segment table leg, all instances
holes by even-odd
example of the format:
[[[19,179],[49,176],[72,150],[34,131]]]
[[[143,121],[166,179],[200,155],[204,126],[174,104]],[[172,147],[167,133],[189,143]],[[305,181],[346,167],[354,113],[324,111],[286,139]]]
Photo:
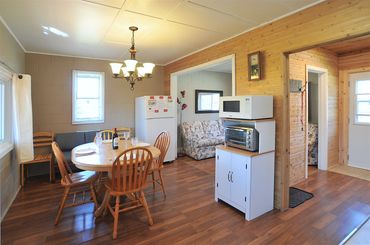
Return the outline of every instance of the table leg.
[[[98,209],[97,209],[95,213],[95,217],[99,217],[102,216],[107,207],[107,205],[109,201],[110,197],[110,193],[107,191],[106,190],[104,197],[104,198],[101,204]]]

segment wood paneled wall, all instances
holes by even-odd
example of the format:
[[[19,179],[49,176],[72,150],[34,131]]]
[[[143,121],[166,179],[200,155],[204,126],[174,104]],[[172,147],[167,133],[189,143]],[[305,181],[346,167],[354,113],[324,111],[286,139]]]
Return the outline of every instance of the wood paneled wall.
[[[339,127],[339,164],[348,164],[348,128],[349,106],[349,101],[350,97],[349,88],[349,75],[350,73],[370,71],[370,51],[365,52],[359,52],[355,54],[340,56],[338,60],[339,74],[339,109],[340,116]]]
[[[329,167],[338,163],[339,140],[338,125],[339,121],[338,100],[338,58],[334,52],[320,48],[318,48],[289,55],[289,79],[301,80],[304,85],[307,81],[306,74],[306,66],[309,65],[329,70],[328,71],[328,122],[329,126],[328,137],[328,167]],[[306,119],[307,115],[306,106],[306,100],[307,92],[301,93],[290,93],[290,185],[294,185],[305,179],[305,164],[307,156],[306,141]]]
[[[276,120],[276,144],[275,207],[284,209],[287,207],[289,178],[289,112],[287,88],[287,63],[284,53],[290,51],[301,49],[328,42],[347,38],[368,33],[370,29],[370,1],[364,0],[329,0],[297,13],[241,35],[200,51],[170,64],[165,67],[165,90],[170,93],[170,75],[175,72],[232,54],[236,57],[236,95],[251,94],[269,94],[274,96],[274,116]],[[264,63],[263,80],[255,82],[248,81],[247,66],[247,54],[258,50],[263,52]]]

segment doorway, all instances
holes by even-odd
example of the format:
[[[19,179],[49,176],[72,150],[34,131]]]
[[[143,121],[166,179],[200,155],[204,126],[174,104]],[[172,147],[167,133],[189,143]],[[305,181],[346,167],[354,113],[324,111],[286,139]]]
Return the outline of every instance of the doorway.
[[[183,89],[179,83],[183,80],[183,78],[192,73],[197,73],[201,71],[216,72],[225,72],[226,67],[231,74],[231,95],[235,95],[236,91],[235,84],[235,53],[215,60],[179,71],[171,74],[170,89],[171,97],[175,98],[179,97],[180,88]],[[181,140],[178,140],[177,147],[178,151],[180,151],[182,147],[182,143]],[[176,113],[178,124],[180,117],[182,117],[181,110],[180,113]],[[194,99],[191,93],[186,92],[188,98]],[[178,130],[177,134],[180,135],[179,124],[176,130]],[[190,85],[191,83],[185,81],[186,85]],[[199,86],[203,86],[200,83]],[[181,139],[179,136],[178,139]],[[195,82],[199,82],[199,80]]]
[[[306,70],[306,118],[306,178],[308,178],[308,166],[316,165],[319,170],[327,170],[328,166],[328,70],[324,68],[307,65]]]

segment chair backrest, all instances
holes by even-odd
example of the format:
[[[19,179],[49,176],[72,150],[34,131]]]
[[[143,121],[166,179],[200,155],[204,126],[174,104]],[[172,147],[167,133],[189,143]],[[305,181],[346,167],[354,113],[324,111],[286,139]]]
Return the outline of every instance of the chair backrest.
[[[46,147],[50,147],[52,143],[54,140],[54,133],[50,132],[35,132],[33,135],[33,142],[34,148]]]
[[[122,128],[117,128],[117,133],[120,139],[123,139],[123,134],[124,132],[128,132],[130,133],[130,137],[132,137],[132,135],[131,128],[121,127]]]
[[[112,130],[105,130],[98,132],[101,133],[102,140],[111,140],[113,137],[114,131]],[[96,139],[94,137],[94,143]]]
[[[160,167],[163,163],[166,155],[169,148],[170,142],[170,136],[168,132],[166,130],[158,135],[154,144],[155,147],[159,149],[161,153],[159,158],[158,161]]]
[[[148,149],[141,147],[132,148],[125,151],[118,156],[113,163],[112,168],[112,191],[119,192],[123,194],[128,193],[136,192],[142,190],[145,186],[149,168],[152,163],[152,153]]]
[[[63,153],[56,142],[52,142],[52,149],[56,158],[58,166],[61,175],[62,181],[63,179],[66,184],[71,184],[73,183],[69,175],[69,174],[73,173],[72,172],[69,166],[64,157],[64,155]]]

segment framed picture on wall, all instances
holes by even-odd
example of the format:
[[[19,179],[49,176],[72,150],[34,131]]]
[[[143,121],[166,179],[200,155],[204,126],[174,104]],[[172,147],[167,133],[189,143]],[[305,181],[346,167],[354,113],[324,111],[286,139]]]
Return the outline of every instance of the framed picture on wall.
[[[260,80],[261,78],[261,52],[259,51],[249,54],[248,55],[248,68],[249,80],[251,81],[256,80]]]
[[[219,111],[219,100],[222,95],[223,97],[223,91],[215,90],[195,90],[195,112],[196,114],[205,113],[218,113]]]

